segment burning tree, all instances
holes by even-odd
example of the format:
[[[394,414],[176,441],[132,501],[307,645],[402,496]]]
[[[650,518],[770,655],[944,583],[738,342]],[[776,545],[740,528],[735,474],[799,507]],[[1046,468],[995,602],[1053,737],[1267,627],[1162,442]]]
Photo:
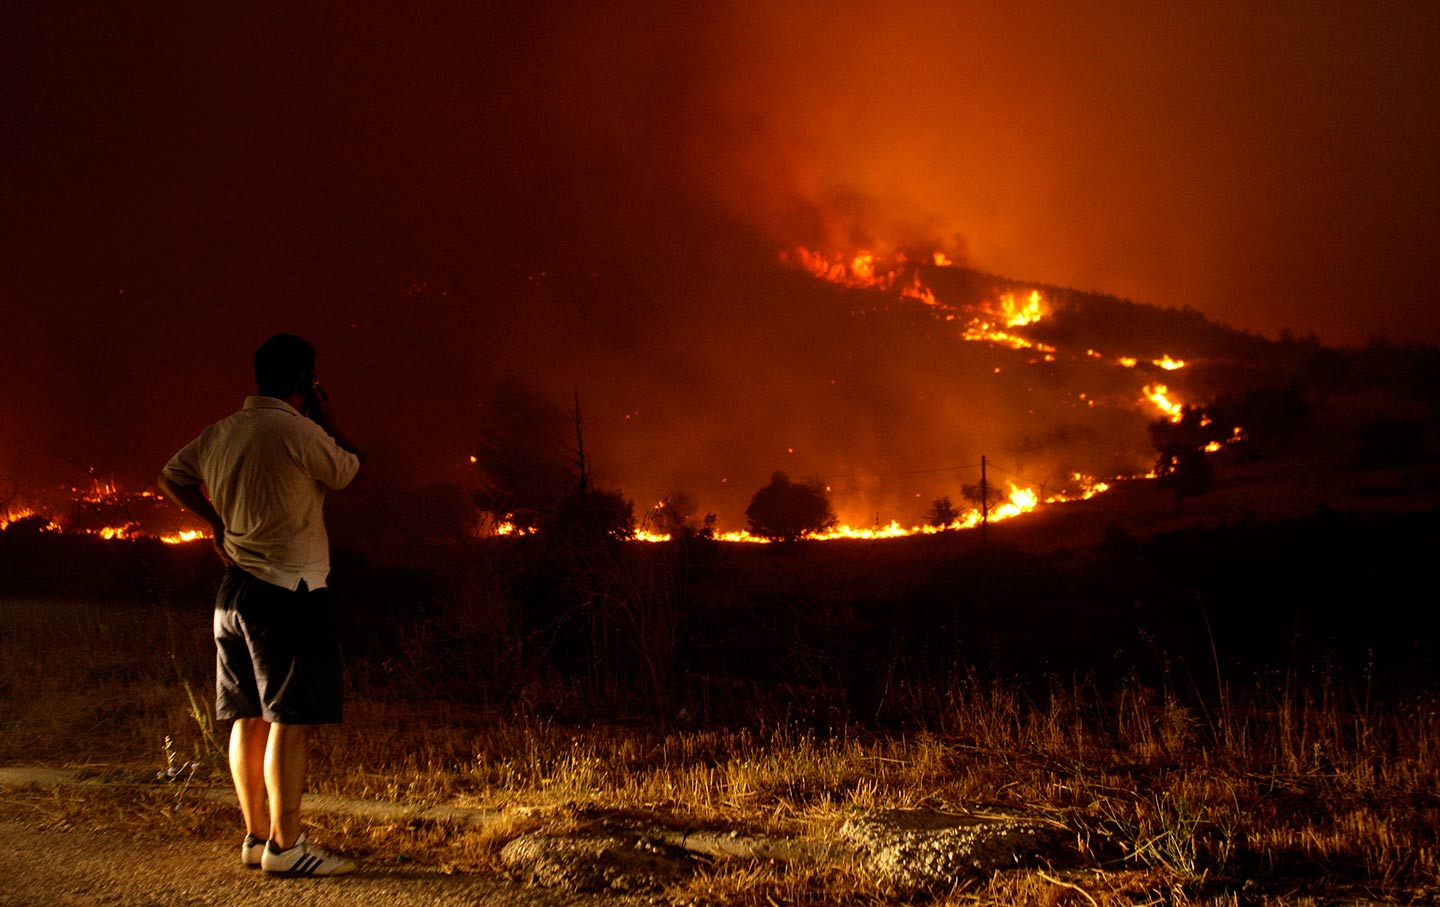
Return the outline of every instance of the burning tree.
[[[818,533],[835,526],[838,520],[832,509],[823,483],[816,480],[794,483],[782,471],[776,471],[772,476],[770,483],[757,491],[752,498],[746,511],[749,531],[753,534],[776,541],[795,541],[803,536]]]

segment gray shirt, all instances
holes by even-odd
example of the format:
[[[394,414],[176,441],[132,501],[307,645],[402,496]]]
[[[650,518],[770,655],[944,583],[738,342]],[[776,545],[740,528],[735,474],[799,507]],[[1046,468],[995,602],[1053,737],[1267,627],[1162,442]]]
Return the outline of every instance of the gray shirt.
[[[294,590],[303,579],[309,589],[324,588],[330,568],[329,547],[322,511],[326,489],[341,489],[352,481],[359,470],[359,457],[341,448],[325,430],[282,400],[263,396],[249,396],[241,410],[209,426],[171,459],[162,472],[170,481],[183,486],[203,485],[225,525],[224,549],[238,566],[266,582]]]

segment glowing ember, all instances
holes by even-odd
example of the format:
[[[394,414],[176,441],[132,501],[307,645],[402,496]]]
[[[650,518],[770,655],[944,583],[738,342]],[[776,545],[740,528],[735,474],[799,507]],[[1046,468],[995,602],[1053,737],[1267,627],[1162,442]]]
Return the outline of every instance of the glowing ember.
[[[1159,359],[1153,361],[1153,364],[1163,369],[1171,371],[1178,370],[1184,368],[1186,364],[1184,361],[1172,359],[1168,354]]]

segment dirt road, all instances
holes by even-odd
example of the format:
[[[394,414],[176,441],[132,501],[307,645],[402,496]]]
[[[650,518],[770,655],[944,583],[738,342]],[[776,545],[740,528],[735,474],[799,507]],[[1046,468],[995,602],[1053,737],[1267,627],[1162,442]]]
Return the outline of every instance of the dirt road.
[[[161,907],[189,907],[193,905],[314,907],[370,905],[389,907],[459,907],[636,907],[646,901],[615,896],[570,894],[528,888],[492,878],[444,873],[428,867],[363,865],[351,876],[331,879],[277,879],[239,866],[238,849],[212,841],[183,838],[137,841],[120,832],[38,830],[16,820],[0,820],[0,852],[7,854],[6,867],[0,874],[0,907],[94,907],[98,905]]]

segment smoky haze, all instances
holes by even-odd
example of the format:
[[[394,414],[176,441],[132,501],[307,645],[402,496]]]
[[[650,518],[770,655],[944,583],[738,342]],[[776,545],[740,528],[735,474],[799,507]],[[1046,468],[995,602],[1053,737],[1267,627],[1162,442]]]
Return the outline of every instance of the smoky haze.
[[[957,494],[983,453],[1041,473],[1062,469],[1068,457],[1023,440],[1077,437],[1012,374],[1013,356],[947,341],[932,323],[878,316],[864,293],[831,289],[778,260],[795,243],[844,251],[938,248],[988,270],[1191,306],[1254,331],[1289,325],[1352,341],[1405,324],[1424,340],[1435,327],[1372,304],[1421,292],[1433,263],[1416,240],[1436,212],[1433,176],[1416,164],[1417,142],[1434,137],[1432,54],[1403,52],[1435,33],[1433,9],[1289,24],[1281,14],[1225,13],[1199,24],[1097,10],[1043,21],[1029,14],[891,7],[710,4],[681,11],[660,3],[539,8],[434,7],[401,14],[327,7],[28,10],[16,22],[7,70],[7,188],[5,310],[0,468],[38,484],[99,470],[134,486],[150,481],[168,454],[250,392],[249,354],[271,332],[300,332],[321,348],[319,370],[348,424],[398,485],[442,481],[470,487],[481,407],[498,382],[514,376],[566,406],[578,392],[597,471],[643,507],[679,490],[735,528],[746,499],[777,469],[831,483],[844,519],[915,519],[930,495]],[[1321,171],[1298,169],[1295,136],[1320,138]],[[1144,432],[1127,421],[1113,461],[1132,460]],[[1212,64],[1185,69],[1181,46],[1191,35]],[[1366,143],[1340,145],[1350,126],[1349,112],[1373,128]],[[1339,196],[1326,171],[1354,177]],[[1342,106],[1324,104],[1345,75]],[[1285,47],[1256,63],[1250,48]],[[1359,282],[1371,307],[1356,316]]]

